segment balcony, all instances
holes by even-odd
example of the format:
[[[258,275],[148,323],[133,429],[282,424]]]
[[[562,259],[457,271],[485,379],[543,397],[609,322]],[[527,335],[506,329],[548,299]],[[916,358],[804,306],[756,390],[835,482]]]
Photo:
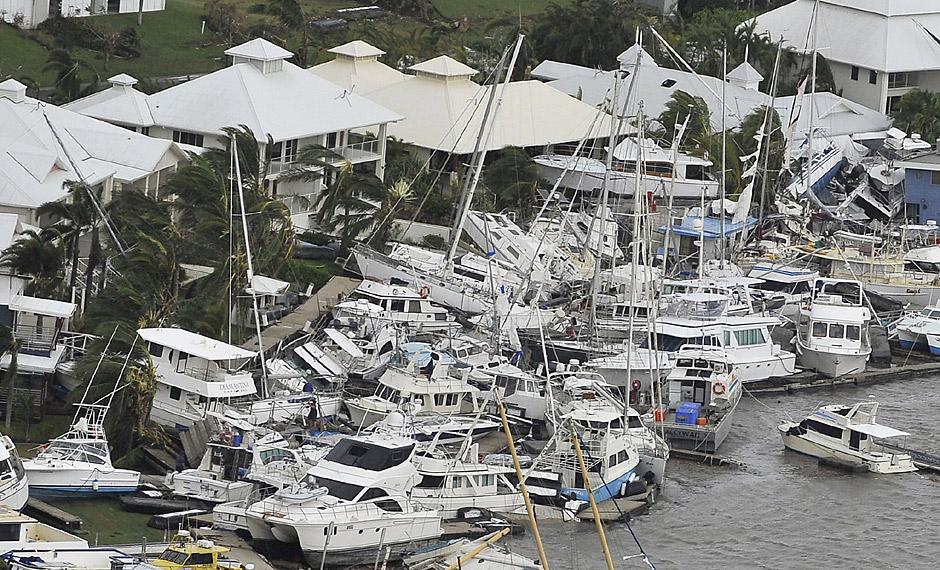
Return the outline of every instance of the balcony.
[[[19,353],[40,356],[48,356],[56,346],[58,335],[58,328],[51,326],[38,327],[33,325],[16,324],[14,328],[14,337],[19,343]]]
[[[340,168],[346,163],[357,164],[381,160],[381,150],[377,138],[363,141],[329,149],[329,150],[339,156],[323,159],[326,163],[333,167]],[[268,176],[277,176],[298,166],[296,160],[286,161],[280,159],[272,159],[269,164]]]

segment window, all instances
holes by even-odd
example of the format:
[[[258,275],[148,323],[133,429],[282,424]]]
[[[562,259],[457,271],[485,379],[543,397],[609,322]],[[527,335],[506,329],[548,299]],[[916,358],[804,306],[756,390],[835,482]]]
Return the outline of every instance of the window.
[[[141,128],[141,134],[146,135],[144,136],[149,136],[149,129],[151,128],[146,126]]]
[[[914,84],[914,76],[912,73],[904,72],[900,72],[896,73],[889,73],[888,78],[888,89],[912,87]]]
[[[298,139],[292,139],[290,140],[284,141],[284,151],[283,158],[284,162],[293,162],[296,160],[298,151]]]
[[[177,373],[184,373],[185,369],[188,359],[188,353],[180,352],[178,357],[177,368]]]
[[[161,345],[153,343],[150,343],[148,349],[150,355],[154,358],[159,358],[162,356],[164,347]]]
[[[327,135],[326,148],[331,149],[337,147],[337,133],[330,133]]]
[[[857,81],[859,77],[859,67],[857,66],[852,66],[851,71],[851,79]]]
[[[405,311],[405,300],[392,300],[390,303],[390,311],[403,312]]]
[[[277,162],[281,161],[281,157],[282,153],[283,143],[278,142],[271,144],[268,150],[268,158],[273,161]]]
[[[662,82],[661,86],[665,88],[670,88],[676,85],[677,81],[673,79],[667,79]]]
[[[388,499],[384,500],[375,502],[375,506],[384,511],[389,512],[402,512],[401,505],[396,501],[392,499]]]
[[[200,134],[183,131],[179,131],[173,130],[173,141],[179,143],[194,146],[202,147],[204,143],[204,136]]]
[[[850,340],[860,340],[860,332],[861,328],[857,325],[846,325],[846,333],[845,337]]]
[[[181,389],[178,387],[174,386],[170,387],[169,397],[174,400],[180,400],[181,396]]]
[[[186,565],[211,565],[213,561],[212,560],[212,553],[192,553],[187,561]]]
[[[457,489],[458,488],[462,488],[464,485],[463,477],[460,477],[456,476],[451,478],[451,488]]]
[[[827,336],[827,323],[813,322],[812,336],[818,338],[823,338]]]
[[[886,113],[889,114],[895,113],[898,109],[902,96],[898,95],[899,96],[889,96],[886,101]]]
[[[877,84],[877,71],[873,70],[872,69],[869,73],[869,83],[872,84]]]
[[[835,439],[842,439],[842,428],[831,426],[815,420],[810,420],[808,419],[801,422],[800,426],[806,429],[808,429]]]
[[[443,487],[444,481],[444,476],[423,475],[421,480],[416,487],[423,488],[439,488]]]
[[[840,339],[844,338],[845,327],[841,324],[831,324],[829,327],[829,337],[832,338]]]
[[[763,333],[761,329],[751,329],[747,330],[740,330],[734,331],[738,346],[749,346],[763,344],[765,341]]]
[[[384,490],[377,488],[369,488],[363,495],[360,500],[367,500],[376,499],[389,496]]]
[[[408,310],[409,313],[421,313],[421,305],[420,301],[414,300],[409,301]]]
[[[932,171],[931,174],[931,184],[934,185],[940,185],[940,171]]]

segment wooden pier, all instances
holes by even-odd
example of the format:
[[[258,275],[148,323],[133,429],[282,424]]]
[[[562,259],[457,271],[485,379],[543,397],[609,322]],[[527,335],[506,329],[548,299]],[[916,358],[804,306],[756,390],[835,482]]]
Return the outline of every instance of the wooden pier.
[[[25,513],[39,521],[60,529],[72,532],[80,531],[83,523],[81,518],[40,500],[30,496],[24,508]]]

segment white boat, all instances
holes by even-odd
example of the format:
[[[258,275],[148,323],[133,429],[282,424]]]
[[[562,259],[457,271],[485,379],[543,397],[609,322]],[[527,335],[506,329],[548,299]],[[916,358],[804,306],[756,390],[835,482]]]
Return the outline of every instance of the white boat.
[[[363,319],[373,322],[373,330],[379,330],[379,323],[388,323],[407,326],[410,330],[425,332],[439,332],[461,328],[448,310],[429,299],[430,290],[426,289],[420,291],[399,285],[390,285],[380,282],[366,280],[360,283],[350,295],[348,299],[335,305],[332,312],[335,319],[344,325]]]
[[[379,379],[376,391],[372,396],[348,398],[345,403],[352,421],[357,426],[366,427],[382,419],[397,409],[402,402],[411,402],[426,412],[433,412],[447,416],[476,413],[482,404],[482,391],[468,382],[469,369],[462,369],[445,364],[434,365],[434,361],[424,369],[430,372],[422,372],[416,361],[410,364],[407,369],[389,367]]]
[[[545,380],[508,363],[502,363],[497,366],[478,369],[470,372],[469,379],[486,391],[495,388],[500,399],[511,416],[532,421],[544,421],[546,408],[545,393]]]
[[[539,570],[543,568],[540,562],[502,548],[492,542],[500,531],[497,531],[474,540],[462,538],[430,546],[403,559],[405,566],[408,570],[451,570],[455,568],[471,568],[475,570]],[[474,555],[469,561],[464,557]]]
[[[907,350],[931,350],[927,334],[940,335],[940,299],[936,304],[926,307],[918,312],[906,315],[897,321],[894,325],[900,347]],[[934,343],[937,350],[936,354],[940,354],[940,343]]]
[[[33,518],[6,507],[0,506],[0,549],[5,553],[18,550],[27,551],[35,551],[58,550],[87,550],[89,546],[86,540],[70,533],[40,522]]]
[[[412,500],[419,506],[440,512],[444,519],[456,519],[464,509],[483,509],[496,513],[521,514],[525,512],[525,506],[520,492],[510,478],[515,476],[514,468],[510,466],[481,462],[477,445],[467,445],[462,448],[462,455],[457,456],[438,446],[417,452],[414,462],[422,478],[411,494]]]
[[[857,281],[818,279],[815,285],[809,310],[802,309],[795,344],[801,366],[832,378],[863,372],[872,351],[870,343],[868,327],[871,316],[869,309],[863,305],[864,297],[861,283]],[[858,293],[851,298],[830,292],[834,287],[848,283]]]
[[[421,478],[412,461],[416,443],[410,438],[382,432],[366,436],[354,436],[343,439],[312,469],[302,481],[250,506],[247,512],[250,533],[255,541],[272,541],[299,544],[309,565],[320,565],[322,560],[346,565],[374,560],[380,545],[389,549],[392,559],[437,539],[442,532],[439,512],[416,507],[407,496]]]
[[[28,498],[28,479],[23,463],[13,442],[9,436],[0,435],[0,507],[5,507],[18,511],[22,509]]]
[[[809,299],[812,285],[819,276],[818,271],[769,262],[760,262],[753,265],[747,277],[760,279],[761,283],[755,285],[754,289],[761,295],[768,304],[775,298],[779,297],[784,302],[780,312],[785,315],[797,315],[800,305]]]
[[[615,147],[612,167],[609,179],[608,191],[631,198],[636,190],[636,169],[638,146],[642,147],[642,153],[646,169],[641,179],[640,188],[643,193],[659,197],[667,196],[671,192],[676,200],[699,200],[704,192],[706,199],[718,197],[719,184],[708,171],[712,165],[710,161],[679,152],[675,161],[671,151],[659,147],[653,140],[644,138],[639,145],[634,138],[626,138]],[[603,161],[589,157],[554,154],[538,156],[534,158],[541,177],[553,182],[561,178],[560,186],[585,191],[600,191],[608,169]]]
[[[917,470],[910,455],[890,451],[878,446],[874,440],[910,435],[904,432],[875,422],[879,403],[870,401],[858,403],[852,406],[832,405],[820,407],[801,422],[785,421],[777,427],[786,448],[827,461],[852,467],[862,466],[875,473],[903,473]]]
[[[89,495],[104,493],[126,493],[136,491],[139,485],[140,473],[132,470],[115,468],[112,463],[104,426],[104,420],[108,410],[108,405],[77,403],[78,409],[69,430],[42,447],[36,457],[23,462],[31,496],[50,497]]]
[[[657,429],[661,428],[671,448],[688,449],[705,453],[714,453],[725,440],[731,429],[735,409],[743,393],[742,383],[733,362],[720,347],[698,347],[680,349],[674,370],[668,376],[668,410],[654,410],[653,418]]]

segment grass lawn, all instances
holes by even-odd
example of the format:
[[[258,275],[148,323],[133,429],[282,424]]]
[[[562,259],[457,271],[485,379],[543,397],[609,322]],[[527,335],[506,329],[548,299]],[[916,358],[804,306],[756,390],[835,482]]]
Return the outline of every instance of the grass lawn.
[[[551,4],[568,4],[571,0],[432,0],[435,7],[447,18],[457,19],[466,17],[473,18],[491,18],[495,15],[518,15],[527,16],[539,13]]]
[[[42,84],[42,76],[41,69],[46,62],[47,52],[45,48],[39,44],[21,36],[19,31],[7,24],[0,24],[0,81],[8,76],[17,77],[29,76]]]

